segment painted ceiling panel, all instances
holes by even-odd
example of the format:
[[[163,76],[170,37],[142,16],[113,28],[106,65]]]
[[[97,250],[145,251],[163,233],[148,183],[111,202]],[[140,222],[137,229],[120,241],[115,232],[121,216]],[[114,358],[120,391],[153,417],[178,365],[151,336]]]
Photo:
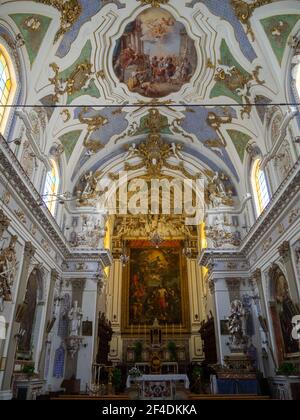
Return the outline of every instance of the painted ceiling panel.
[[[243,164],[247,143],[251,140],[250,136],[246,134],[236,130],[227,130],[228,133],[231,138],[234,145],[240,158]]]
[[[92,48],[90,40],[88,40],[83,48],[79,57],[70,67],[60,73],[59,76],[62,81],[66,81],[75,70],[78,65],[86,63],[90,63],[91,60]],[[88,95],[95,98],[100,98],[100,93],[98,89],[95,84],[94,80],[90,80],[87,86],[78,91],[68,95],[67,103],[68,105],[72,103],[74,99],[84,95]]]
[[[32,66],[37,56],[52,19],[48,17],[35,14],[27,14],[19,13],[17,14],[11,14],[10,16],[18,27],[23,37],[28,54],[31,66]]]
[[[223,38],[221,45],[221,54],[220,64],[230,67],[234,67],[238,69],[241,73],[241,74],[247,78],[252,76],[246,71],[244,69],[234,57],[225,40]],[[225,82],[220,81],[216,83],[210,94],[211,99],[222,95],[227,96],[233,99],[237,102],[241,102],[241,98],[234,89],[230,89]]]
[[[285,50],[287,44],[288,38],[294,27],[300,18],[300,14],[289,15],[279,15],[266,18],[260,21],[263,27],[270,42],[271,46],[278,61],[281,65],[282,60]]]
[[[64,151],[66,156],[67,162],[68,162],[73,152],[81,133],[81,130],[74,130],[76,131],[71,131],[59,137],[59,139],[64,147]]]
[[[35,0],[38,5],[36,14],[9,12],[8,16],[13,19],[24,39],[31,65],[37,61],[39,51],[51,23],[56,25],[49,43],[53,47],[44,63],[35,71],[38,82],[33,88],[37,93],[36,103],[44,105],[49,125],[55,128],[48,138],[53,138],[59,133],[66,133],[58,138],[64,146],[66,159],[74,167],[73,179],[90,169],[113,164],[114,160],[125,156],[125,148],[143,143],[152,131],[159,133],[167,146],[181,145],[184,155],[199,159],[199,167],[206,166],[213,171],[221,171],[221,167],[238,182],[243,175],[239,173],[241,166],[232,145],[233,144],[242,163],[245,159],[246,147],[251,138],[262,142],[266,122],[265,115],[273,98],[284,99],[284,92],[279,90],[277,80],[282,76],[270,64],[273,53],[283,67],[288,39],[300,17],[292,8],[289,12],[288,2],[267,0],[251,1],[245,0],[170,0],[155,8],[135,0],[68,0],[62,3],[57,0]],[[149,110],[156,108],[159,112],[158,125],[149,128]],[[78,144],[80,132],[84,134],[81,148]],[[56,10],[48,18],[49,6]],[[270,43],[261,36],[263,28]],[[17,4],[23,2],[10,2],[3,6]],[[276,3],[276,16],[271,3]],[[244,132],[253,133],[252,138]],[[253,32],[260,26],[261,31]]]

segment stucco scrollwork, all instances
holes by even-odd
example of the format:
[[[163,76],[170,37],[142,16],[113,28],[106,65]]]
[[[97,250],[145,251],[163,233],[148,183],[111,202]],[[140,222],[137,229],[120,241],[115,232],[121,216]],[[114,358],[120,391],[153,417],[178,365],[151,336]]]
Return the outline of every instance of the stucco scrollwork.
[[[76,22],[79,18],[81,14],[82,10],[81,4],[80,4],[79,0],[36,0],[40,3],[46,4],[55,8],[61,13],[60,22],[60,27],[58,31],[55,36],[54,42],[58,41],[58,39],[71,29],[71,28]]]
[[[213,225],[206,226],[206,234],[208,242],[209,247],[215,248],[219,248],[223,247],[224,248],[232,247],[237,247],[241,244],[240,232],[232,230],[233,226],[227,222],[223,216],[219,215],[215,218]]]
[[[168,0],[136,0],[142,3],[144,5],[151,5],[153,7],[159,7],[163,4],[166,4],[170,1]]]
[[[248,33],[251,37],[252,41],[256,40],[255,39],[254,33],[251,26],[250,20],[256,8],[263,6],[272,2],[272,0],[255,0],[251,3],[247,1],[243,0],[231,0],[231,3],[233,7],[235,13],[237,17],[241,22],[242,24],[246,26],[247,30],[247,35]]]

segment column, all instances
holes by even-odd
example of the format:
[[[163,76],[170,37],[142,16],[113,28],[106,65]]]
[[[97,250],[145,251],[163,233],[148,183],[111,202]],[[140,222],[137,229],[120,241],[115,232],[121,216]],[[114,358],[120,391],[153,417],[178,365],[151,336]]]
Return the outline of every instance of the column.
[[[91,383],[92,363],[93,365],[94,338],[97,333],[97,321],[98,319],[96,311],[97,305],[97,282],[93,279],[87,279],[85,282],[85,286],[82,293],[82,301],[81,306],[83,314],[82,322],[89,320],[93,325],[92,331],[92,335],[87,335],[83,336],[83,341],[78,353],[77,358],[77,378],[81,380],[81,391],[85,391],[87,384],[89,387]]]
[[[112,267],[110,271],[110,275],[108,283],[107,300],[107,314],[108,320],[112,322],[113,335],[110,348],[110,360],[117,363],[122,361],[122,351],[121,326],[122,297],[122,282],[123,266],[119,259],[115,259]]]
[[[44,378],[45,362],[45,356],[47,341],[47,336],[49,332],[47,329],[52,319],[53,303],[53,299],[54,289],[57,279],[58,281],[59,276],[58,272],[56,270],[52,269],[51,271],[49,288],[47,304],[45,321],[45,325],[42,342],[42,346],[38,367],[39,372],[42,378]]]
[[[9,357],[7,360],[3,383],[2,388],[4,390],[10,389],[12,384],[11,383],[14,366],[14,362],[17,343],[15,337],[15,336],[19,331],[20,323],[15,320],[17,312],[20,306],[24,302],[26,291],[30,265],[33,257],[35,253],[35,249],[30,241],[25,243],[24,251],[23,262],[20,275],[18,292],[16,298],[16,303],[12,320],[13,323],[11,332],[10,341],[8,347],[7,353]]]
[[[260,350],[258,354],[260,364],[263,368],[264,373],[266,377],[272,376],[274,372],[276,366],[276,362],[272,345],[270,334],[270,329],[269,325],[268,318],[267,308],[264,296],[264,292],[262,282],[262,274],[260,269],[256,269],[252,274],[249,281],[253,295],[254,306],[256,309],[256,313],[257,319],[255,319],[255,326],[259,329],[259,333],[257,335],[257,339],[260,340],[259,345]]]
[[[202,277],[201,268],[199,267],[196,259],[187,259],[188,284],[189,296],[190,318],[191,327],[190,348],[190,361],[200,361],[204,359],[201,337],[199,331],[202,312],[202,296],[201,285]]]

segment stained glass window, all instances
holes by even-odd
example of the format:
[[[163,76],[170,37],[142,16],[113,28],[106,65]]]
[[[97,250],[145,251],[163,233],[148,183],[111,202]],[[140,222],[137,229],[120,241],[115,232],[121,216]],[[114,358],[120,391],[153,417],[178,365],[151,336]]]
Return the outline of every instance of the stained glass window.
[[[13,83],[11,74],[8,61],[6,58],[6,56],[0,46],[0,132],[3,132],[4,127],[3,126],[5,122],[5,118],[7,114],[7,109],[5,106],[10,103],[11,98],[13,89]]]
[[[264,171],[261,168],[261,162],[258,158],[254,163],[252,171],[252,186],[254,191],[254,195],[257,213],[258,217],[262,213],[270,201],[270,197],[266,179]]]
[[[51,169],[47,174],[45,183],[44,194],[44,200],[50,212],[54,215],[56,209],[57,197],[58,190],[59,186],[59,177],[58,168],[56,162],[53,160],[51,160]]]

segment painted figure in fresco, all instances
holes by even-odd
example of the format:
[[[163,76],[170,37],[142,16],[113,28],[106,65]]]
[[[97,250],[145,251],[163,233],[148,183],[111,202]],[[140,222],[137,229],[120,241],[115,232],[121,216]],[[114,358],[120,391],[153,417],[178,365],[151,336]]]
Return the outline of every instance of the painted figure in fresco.
[[[157,291],[157,292],[159,307],[162,313],[166,313],[165,312],[167,308],[167,296],[168,292],[167,292],[166,288],[165,288],[161,285]]]
[[[166,96],[174,92],[178,92],[182,86],[190,81],[197,66],[197,54],[193,40],[188,35],[185,28],[182,23],[175,21],[171,14],[164,10],[151,8],[143,12],[132,22],[128,24],[123,35],[117,42],[114,53],[113,64],[114,70],[116,75],[122,83],[125,83],[130,91],[138,93],[144,96],[153,98]]]
[[[167,249],[147,249],[132,249],[131,251],[129,309],[130,313],[130,323],[137,324],[149,324],[156,318],[161,322],[166,322],[176,324],[181,322],[181,305],[180,276],[179,251]]]

